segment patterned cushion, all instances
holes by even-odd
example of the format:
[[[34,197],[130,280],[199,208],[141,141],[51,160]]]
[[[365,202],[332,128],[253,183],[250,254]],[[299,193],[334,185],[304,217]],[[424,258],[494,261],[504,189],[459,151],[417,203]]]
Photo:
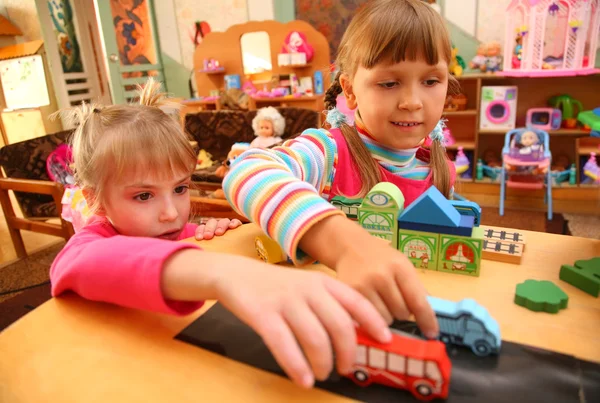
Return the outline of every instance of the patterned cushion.
[[[219,164],[226,159],[232,145],[237,142],[250,142],[255,138],[252,126],[252,120],[256,115],[257,111],[242,111],[222,110],[220,111],[203,111],[193,114],[187,114],[185,121],[185,129],[198,144],[198,149],[204,149],[212,155],[212,159],[217,162],[216,166],[194,172],[193,181],[220,183],[221,178],[213,174]],[[298,108],[281,108],[276,108],[286,120],[285,132],[282,136],[283,139],[293,138],[309,128],[317,128],[319,123],[319,113],[313,110]]]
[[[17,178],[50,181],[46,169],[46,160],[49,154],[59,145],[65,142],[72,131],[63,131],[57,133],[4,146],[0,150],[0,164],[8,178]],[[25,217],[29,218],[36,217],[44,218],[49,217],[58,217],[58,213],[53,198],[49,195],[15,192],[15,195]]]

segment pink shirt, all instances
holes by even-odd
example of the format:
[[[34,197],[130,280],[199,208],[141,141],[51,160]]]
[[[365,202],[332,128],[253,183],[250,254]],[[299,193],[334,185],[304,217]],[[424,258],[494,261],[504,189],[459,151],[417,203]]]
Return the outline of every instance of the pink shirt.
[[[336,172],[332,184],[329,196],[329,200],[336,196],[341,195],[351,198],[359,193],[362,185],[359,171],[349,151],[345,138],[339,129],[331,129],[330,132],[333,136],[337,145],[337,159]],[[396,185],[402,192],[405,199],[405,207],[409,205],[432,185],[433,185],[431,171],[425,180],[418,180],[402,177],[391,172],[379,166],[380,170],[385,182],[390,182]],[[430,158],[430,151],[421,147],[417,152],[416,157],[418,160],[429,162]],[[448,164],[450,172],[451,184],[454,184],[456,173],[455,167],[452,161],[448,160]]]
[[[51,290],[54,297],[70,290],[89,300],[107,302],[131,308],[178,315],[189,314],[202,306],[203,301],[194,302],[164,300],[161,290],[161,275],[165,260],[175,252],[187,248],[199,249],[196,245],[166,240],[142,237],[121,236],[107,219],[99,217],[93,217],[88,224],[72,237],[55,259],[50,270]],[[187,224],[178,239],[193,237],[197,225]]]

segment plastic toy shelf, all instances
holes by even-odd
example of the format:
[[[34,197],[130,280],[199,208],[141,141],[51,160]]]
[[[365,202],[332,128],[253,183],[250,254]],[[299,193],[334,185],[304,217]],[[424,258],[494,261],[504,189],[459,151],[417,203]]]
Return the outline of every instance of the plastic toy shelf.
[[[209,75],[220,75],[225,74],[225,69],[223,68],[219,69],[213,70],[199,70],[200,73],[203,73]]]

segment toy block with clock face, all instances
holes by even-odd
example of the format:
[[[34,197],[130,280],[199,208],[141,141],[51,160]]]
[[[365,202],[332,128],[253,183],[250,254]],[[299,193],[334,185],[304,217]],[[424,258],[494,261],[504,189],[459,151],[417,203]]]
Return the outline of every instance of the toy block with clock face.
[[[404,208],[404,196],[398,187],[388,182],[383,182],[374,186],[368,194],[364,198],[358,210],[358,221],[360,225],[370,233],[370,234],[389,241],[394,248],[398,248],[398,217]]]
[[[398,250],[404,254],[413,264],[417,268],[433,270],[437,270],[440,238],[439,234],[408,230],[404,229],[399,229],[398,234]]]

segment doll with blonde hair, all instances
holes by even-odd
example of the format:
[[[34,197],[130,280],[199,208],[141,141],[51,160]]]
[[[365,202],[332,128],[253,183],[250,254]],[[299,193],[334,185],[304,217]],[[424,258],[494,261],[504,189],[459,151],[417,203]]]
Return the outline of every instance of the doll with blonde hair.
[[[282,136],[285,130],[285,120],[281,114],[273,107],[266,107],[258,110],[252,122],[252,126],[256,137],[249,146],[259,148],[267,148],[282,142]]]
[[[200,308],[205,300],[217,300],[259,334],[285,372],[299,385],[311,387],[315,379],[326,379],[335,362],[340,372],[349,372],[356,354],[355,322],[362,326],[376,339],[382,342],[391,340],[390,332],[381,316],[367,299],[350,287],[326,275],[270,266],[258,260],[240,256],[203,251],[197,243],[173,242],[199,234],[202,239],[208,230],[219,234],[240,224],[226,220],[214,221],[212,229],[187,223],[190,213],[189,189],[196,156],[180,124],[163,110],[179,108],[160,92],[160,84],[150,79],[139,93],[139,103],[106,106],[83,104],[64,113],[77,127],[72,138],[75,178],[94,216],[71,238],[52,264],[50,272],[53,297],[72,291],[89,300],[108,302],[126,307],[178,315],[186,315]]]
[[[412,312],[425,336],[436,337],[438,326],[435,314],[427,303],[425,290],[408,258],[345,217],[343,212],[329,203],[336,195],[362,199],[377,182],[392,182],[402,190],[406,207],[433,185],[449,199],[457,173],[444,148],[442,112],[447,94],[456,90],[457,82],[448,72],[452,56],[451,43],[443,18],[425,2],[418,0],[372,0],[361,7],[348,26],[338,50],[335,66],[340,70],[325,97],[328,129],[308,129],[299,136],[269,150],[249,150],[237,158],[223,184],[225,195],[236,210],[260,226],[268,235],[279,243],[297,265],[317,260],[335,270],[338,278],[363,293],[388,321],[408,318]],[[349,108],[356,111],[354,124],[350,125],[336,106],[338,95],[343,95]]]

